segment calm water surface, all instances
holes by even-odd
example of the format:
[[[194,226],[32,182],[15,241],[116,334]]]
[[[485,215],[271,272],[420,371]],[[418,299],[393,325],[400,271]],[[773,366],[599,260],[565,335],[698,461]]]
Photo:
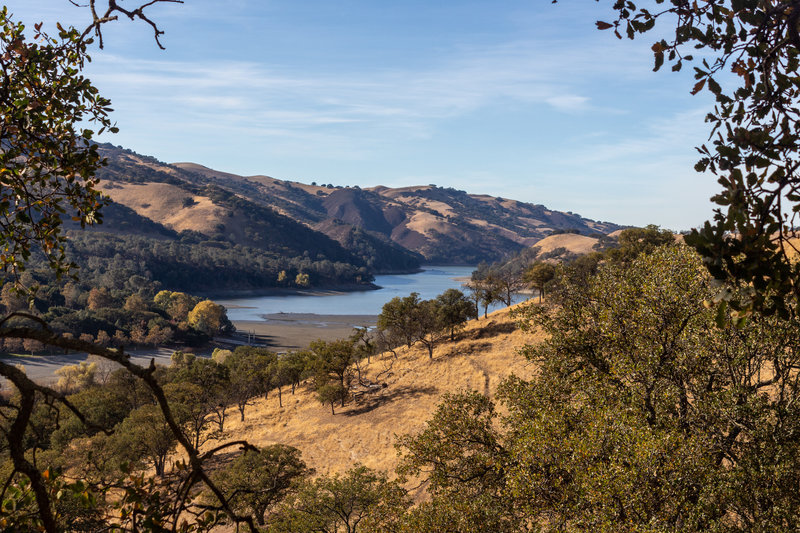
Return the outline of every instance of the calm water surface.
[[[378,315],[385,303],[397,296],[404,297],[413,292],[419,293],[421,299],[431,299],[450,288],[462,289],[463,278],[469,278],[475,267],[467,266],[424,266],[422,272],[416,274],[386,275],[376,276],[375,283],[382,289],[374,290],[318,295],[306,294],[283,295],[217,300],[228,308],[228,317],[232,320],[261,320],[263,315],[277,313],[310,313],[334,315]]]

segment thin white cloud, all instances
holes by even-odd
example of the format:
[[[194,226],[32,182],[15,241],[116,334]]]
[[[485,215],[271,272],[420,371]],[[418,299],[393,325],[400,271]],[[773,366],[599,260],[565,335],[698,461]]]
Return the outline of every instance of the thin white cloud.
[[[144,109],[162,104],[169,113],[177,97],[183,102],[182,112],[206,113],[210,121],[216,122],[242,118],[236,115],[223,116],[233,110],[246,111],[248,122],[261,121],[264,127],[307,128],[325,124],[359,124],[370,127],[407,129],[413,135],[426,128],[435,120],[459,116],[501,101],[515,101],[529,105],[540,105],[566,112],[586,110],[590,104],[590,97],[580,93],[575,80],[585,79],[588,67],[581,61],[565,61],[560,69],[547,52],[540,51],[534,43],[514,43],[468,54],[424,71],[409,71],[390,69],[380,72],[349,72],[333,75],[308,75],[276,70],[252,62],[227,62],[208,65],[183,62],[132,60],[104,55],[92,66],[91,79],[130,109],[140,106]]]
[[[576,111],[586,109],[589,99],[587,97],[572,95],[560,95],[558,96],[550,97],[545,100],[546,102],[555,108],[564,111]]]

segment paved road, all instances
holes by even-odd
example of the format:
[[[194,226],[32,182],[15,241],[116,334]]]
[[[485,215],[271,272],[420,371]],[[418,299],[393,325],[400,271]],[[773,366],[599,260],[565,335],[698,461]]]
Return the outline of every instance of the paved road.
[[[88,360],[88,353],[72,353],[66,355],[40,356],[14,356],[0,355],[0,361],[11,364],[19,364],[23,365],[26,373],[31,379],[41,384],[51,384],[56,382],[58,378],[55,374],[56,370],[66,365],[75,365]],[[149,365],[151,358],[163,365],[169,365],[171,356],[174,350],[163,348],[146,350],[138,350],[129,352],[132,361],[143,366]],[[109,361],[107,364],[109,369],[122,368],[117,364]],[[5,380],[0,379],[2,388],[6,388]]]

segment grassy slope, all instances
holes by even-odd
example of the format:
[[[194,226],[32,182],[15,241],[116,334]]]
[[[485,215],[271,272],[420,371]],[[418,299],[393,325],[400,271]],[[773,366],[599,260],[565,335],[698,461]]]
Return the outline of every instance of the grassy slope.
[[[507,308],[490,314],[488,319],[472,320],[455,343],[444,343],[435,350],[433,360],[428,359],[427,351],[421,346],[398,350],[398,360],[387,353],[362,367],[363,374],[371,380],[391,366],[377,381],[387,385],[376,392],[366,394],[342,408],[337,406],[335,415],[331,415],[330,407],[321,405],[315,398],[308,382],[304,383],[292,397],[290,390],[283,392],[283,409],[278,406],[277,394],[271,394],[267,400],[260,399],[246,411],[246,421],[242,423],[235,408],[230,411],[231,421],[226,429],[230,440],[245,439],[258,446],[276,443],[288,444],[301,449],[305,462],[321,474],[344,471],[357,462],[391,473],[397,463],[397,455],[394,445],[396,435],[418,432],[433,413],[443,393],[472,388],[493,395],[499,382],[512,373],[521,376],[528,376],[532,369],[516,350],[523,345],[537,340],[534,335],[524,333],[517,328]]]

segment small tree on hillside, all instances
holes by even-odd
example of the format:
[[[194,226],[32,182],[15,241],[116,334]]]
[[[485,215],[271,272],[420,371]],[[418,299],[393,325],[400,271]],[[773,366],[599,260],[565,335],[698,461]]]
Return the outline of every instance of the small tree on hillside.
[[[350,340],[341,340],[329,342],[318,340],[311,343],[310,348],[314,354],[315,386],[323,403],[328,403],[334,393],[338,394],[342,408],[348,396],[352,378],[353,344]],[[326,401],[322,400],[323,395]]]
[[[454,340],[455,332],[463,327],[465,323],[469,320],[477,317],[477,311],[470,300],[460,291],[456,289],[449,289],[436,298],[438,309],[439,318],[443,327],[448,328],[451,343]]]
[[[211,414],[213,401],[209,401],[206,391],[196,384],[184,381],[179,381],[166,384],[163,391],[171,405],[180,405],[183,414],[185,431],[195,447],[197,448],[212,436],[205,431],[209,424],[209,415]]]
[[[282,407],[282,391],[283,387],[292,384],[294,379],[293,375],[293,370],[290,363],[280,357],[271,365],[270,372],[272,386],[278,391],[279,407]]]
[[[414,292],[405,298],[395,297],[384,305],[381,312],[378,317],[377,326],[379,329],[386,330],[390,336],[400,339],[409,347],[417,340],[412,324],[414,312],[420,301],[418,293]]]
[[[541,303],[541,299],[544,295],[544,291],[546,284],[552,280],[555,276],[556,271],[554,266],[548,263],[542,262],[536,262],[524,272],[524,278],[530,285],[538,290],[539,294],[539,300]]]
[[[148,464],[152,466],[158,476],[164,476],[167,458],[174,449],[178,441],[176,437],[169,427],[159,407],[155,405],[146,405],[131,412],[116,429],[112,438],[115,454],[121,461],[128,461],[142,468]],[[181,424],[185,421],[180,404],[171,404],[172,412],[176,419]]]
[[[484,278],[474,278],[467,284],[472,294],[472,298],[476,303],[476,309],[479,304],[483,307],[485,319],[488,315],[488,307],[497,302],[501,301],[501,288],[499,284],[491,275]]]
[[[225,359],[224,366],[228,369],[229,381],[224,393],[225,401],[236,405],[240,413],[240,420],[245,421],[245,408],[252,403],[255,398],[262,394],[266,394],[272,386],[272,366],[276,359],[275,354],[262,349],[237,349]]]
[[[509,306],[513,303],[514,296],[526,286],[522,273],[512,268],[507,268],[503,269],[493,269],[489,274],[490,281],[496,288],[498,301],[501,301],[504,305]]]
[[[310,371],[309,367],[313,359],[313,353],[308,350],[290,352],[284,355],[281,359],[285,364],[289,379],[293,395],[296,388],[300,383],[307,371]]]
[[[396,360],[397,354],[396,348],[404,343],[404,340],[400,338],[393,330],[388,330],[377,328],[376,329],[373,334],[377,352],[379,353],[386,352],[390,352]]]
[[[412,315],[412,326],[417,340],[427,348],[430,360],[432,359],[434,347],[448,334],[448,328],[445,324],[442,319],[440,306],[437,300],[424,300],[417,305]]]
[[[314,383],[318,401],[324,405],[330,405],[332,415],[335,415],[335,403],[340,400],[343,406],[345,401],[349,396],[349,389],[344,387],[337,383],[331,380],[330,376],[323,374],[319,374],[315,376]]]

